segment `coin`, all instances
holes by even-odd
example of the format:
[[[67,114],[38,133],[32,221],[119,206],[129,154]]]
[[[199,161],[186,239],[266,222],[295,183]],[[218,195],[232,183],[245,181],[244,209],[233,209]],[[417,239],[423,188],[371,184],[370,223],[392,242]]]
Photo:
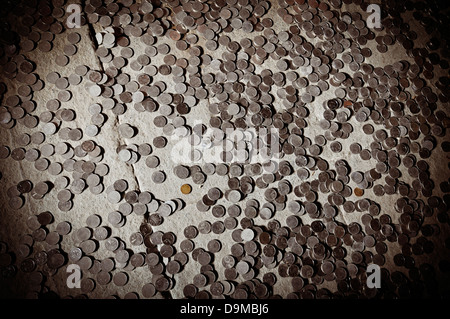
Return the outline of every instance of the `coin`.
[[[192,187],[188,184],[183,184],[181,187],[181,192],[184,194],[188,194],[192,191]]]

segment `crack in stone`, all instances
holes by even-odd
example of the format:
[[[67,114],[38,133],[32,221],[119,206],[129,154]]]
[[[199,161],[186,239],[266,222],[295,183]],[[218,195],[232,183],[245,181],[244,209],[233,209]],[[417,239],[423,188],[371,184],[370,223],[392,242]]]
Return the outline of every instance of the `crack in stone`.
[[[96,31],[95,30],[93,24],[90,23],[88,19],[86,19],[86,25],[88,29],[88,33],[90,37],[91,43],[93,49],[96,50],[98,49],[95,38]],[[141,186],[138,177],[136,176],[136,172],[135,168],[133,164],[126,164],[131,168],[131,172],[135,181],[137,188],[137,189],[140,193],[141,190]],[[117,133],[120,122],[119,116],[114,117],[114,122],[112,126],[115,130]],[[104,74],[105,70],[103,63],[98,56],[96,56],[100,69]],[[117,142],[118,146],[122,145],[122,142],[126,144],[124,140],[120,137],[119,133],[118,136]],[[82,1],[83,12],[85,8],[85,5],[86,7],[85,1]]]
[[[96,33],[93,24],[89,22],[88,18],[86,16],[86,25],[88,29],[88,33],[90,37],[91,41],[92,48],[93,48],[95,52],[98,48],[98,46],[95,39],[95,35]],[[99,57],[96,55],[95,55],[102,72],[104,73],[105,71],[103,64]],[[85,12],[85,8],[86,4],[85,1],[81,1],[83,12]]]
[[[131,172],[136,183],[136,186],[138,191],[141,192],[141,186],[138,177],[137,177],[134,165],[132,164],[124,163],[131,168]],[[112,124],[113,130],[117,133],[118,131],[118,127],[120,124],[120,120],[119,116],[115,116],[113,126]],[[127,144],[125,140],[120,136],[120,132],[116,135],[118,136],[117,141],[117,146],[119,147],[120,145]]]
[[[131,168],[133,176],[137,186],[137,190],[140,192],[141,192],[141,188],[139,180],[136,174],[134,165],[133,164],[129,164]]]

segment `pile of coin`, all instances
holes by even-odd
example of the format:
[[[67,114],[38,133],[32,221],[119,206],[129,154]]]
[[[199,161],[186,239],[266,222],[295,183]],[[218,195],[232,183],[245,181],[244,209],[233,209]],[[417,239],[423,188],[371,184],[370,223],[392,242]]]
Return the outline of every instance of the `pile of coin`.
[[[449,17],[436,6],[426,7],[423,2],[397,1],[381,5],[380,25],[372,29],[367,22],[369,3],[362,0],[276,0],[175,0],[171,1],[99,0],[81,1],[80,28],[67,28],[66,0],[12,2],[0,9],[6,22],[2,27],[0,62],[3,76],[0,85],[0,181],[5,208],[19,223],[7,220],[1,225],[0,266],[3,279],[27,282],[25,292],[8,286],[10,293],[35,299],[53,291],[61,297],[105,298],[117,290],[120,298],[290,298],[403,297],[432,296],[448,293],[450,263],[447,251],[450,247],[448,208],[450,204],[448,117],[445,109],[449,101],[448,44],[438,26]],[[381,268],[381,289],[367,287],[366,268],[373,263]],[[75,263],[82,271],[79,291],[66,285],[66,269]],[[92,211],[82,209],[90,202]]]

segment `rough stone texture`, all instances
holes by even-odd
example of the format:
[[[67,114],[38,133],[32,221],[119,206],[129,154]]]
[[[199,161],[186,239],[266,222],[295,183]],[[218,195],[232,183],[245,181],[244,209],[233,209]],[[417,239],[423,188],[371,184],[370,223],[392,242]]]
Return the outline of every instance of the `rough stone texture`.
[[[129,184],[128,190],[150,191],[157,199],[164,201],[180,197],[186,204],[185,208],[166,218],[161,226],[153,227],[153,231],[173,231],[177,236],[176,249],[184,238],[183,229],[189,225],[198,225],[202,220],[216,221],[209,211],[205,213],[197,211],[195,204],[212,187],[227,188],[227,177],[209,176],[203,185],[193,184],[191,178],[181,181],[172,172],[174,165],[170,151],[177,141],[170,141],[164,149],[153,148],[152,155],[157,155],[161,161],[159,168],[151,169],[145,165],[145,158],[141,158],[136,164],[130,165],[119,161],[116,149],[120,144],[132,144],[151,143],[154,137],[163,135],[162,129],[154,127],[153,120],[159,113],[137,113],[130,102],[125,114],[117,117],[109,111],[103,111],[109,116],[97,137],[91,138],[105,150],[102,162],[110,166],[109,174],[102,179],[105,189],[119,179],[125,179]],[[29,215],[50,211],[56,220],[47,227],[52,232],[60,221],[69,221],[72,225],[72,232],[63,238],[60,248],[67,253],[74,245],[72,235],[75,230],[86,225],[86,218],[93,213],[101,216],[103,225],[108,225],[108,213],[119,208],[107,201],[105,191],[96,197],[87,189],[81,194],[75,196],[73,209],[65,213],[58,210],[57,189],[53,189],[41,200],[34,200],[27,193],[25,205],[17,211],[11,210],[6,189],[27,178],[35,185],[40,181],[54,182],[55,176],[35,170],[33,164],[25,160],[17,162],[10,158],[0,161],[0,202],[2,206],[0,212],[0,240],[8,244],[8,251],[16,251],[22,236],[30,232],[25,223]],[[67,31],[55,37],[53,51],[44,54],[37,50],[26,54],[30,60],[36,61],[36,71],[44,81],[48,72],[57,71],[62,76],[69,76],[76,66],[83,64],[94,70],[101,70],[106,67],[95,56],[95,40],[91,31],[100,32],[102,28],[98,23]],[[350,121],[354,129],[349,139],[341,140],[344,149],[338,156],[325,147],[320,157],[327,160],[331,169],[337,159],[345,159],[353,170],[366,171],[375,166],[375,160],[364,161],[349,152],[349,145],[356,140],[365,148],[369,148],[373,138],[361,132],[363,123],[359,123],[352,117]],[[91,97],[84,87],[89,80],[85,79],[76,87],[70,86],[73,96],[69,102],[63,103],[63,107],[75,110],[77,118],[71,122],[63,122],[63,127],[79,128],[84,129],[90,122],[90,115],[87,109],[90,104],[99,103],[102,99]],[[130,280],[124,287],[118,287],[111,283],[106,286],[97,286],[88,298],[124,297],[127,292],[141,293],[142,286],[152,281],[152,276],[146,266],[129,272]],[[426,219],[425,224],[439,224],[441,233],[433,238],[435,247],[432,255],[414,256],[417,265],[424,261],[434,265],[441,284],[440,289],[448,289],[448,274],[441,273],[437,266],[440,260],[448,257],[448,251],[443,244],[449,233],[448,224],[439,223],[434,215]],[[433,194],[439,197],[444,196],[437,185],[448,179],[448,157],[438,145],[428,160],[430,164],[430,175],[436,186]],[[2,296],[30,296],[29,274],[25,274],[19,270],[14,278],[0,278]],[[312,139],[321,132],[318,122],[322,117],[322,102],[333,97],[333,87],[307,106],[310,112],[304,135]],[[199,235],[195,240],[196,246],[205,248],[209,240],[216,238],[223,242],[222,250],[216,254],[214,263],[219,275],[218,280],[224,279],[221,258],[228,254],[232,244],[231,231],[226,231],[220,235]],[[387,54],[380,54],[373,45],[369,45],[373,53],[369,60],[373,66],[382,66],[400,60],[413,61],[399,44],[390,47]],[[121,237],[134,253],[145,252],[144,244],[138,247],[129,245],[129,235],[139,230],[143,217],[132,214],[126,217],[126,224],[121,228],[112,228],[112,237]],[[200,265],[189,256],[189,261],[182,272],[174,276],[176,286],[170,293],[173,298],[183,298],[183,286],[192,282],[193,276],[199,272]],[[66,35],[76,30],[81,36],[81,42],[77,44],[78,53],[71,58],[68,67],[59,67],[54,62],[66,42]],[[65,271],[68,263],[45,281],[45,287],[61,296],[77,296],[81,291],[67,288]],[[399,216],[392,208],[399,195],[386,195],[380,198],[374,195],[372,189],[368,189],[363,196],[381,204],[381,214],[388,213],[396,224]],[[14,138],[23,133],[31,133],[42,128],[44,123],[40,123],[36,129],[29,129],[17,123],[12,129],[1,128],[0,145],[8,145],[12,150],[15,146]],[[33,114],[38,115],[45,109],[45,103],[57,96],[58,88],[47,82],[43,90],[34,94],[37,107]],[[199,102],[186,117],[187,124],[193,126],[196,122],[209,123],[208,101]],[[394,265],[392,257],[399,252],[398,244],[389,242],[385,267],[391,271],[400,270],[407,275],[407,271]],[[267,16],[276,21],[273,28],[277,33],[290,27],[276,15],[278,5],[274,2]],[[125,122],[138,129],[137,135],[130,139],[121,139],[117,127]],[[290,278],[279,278],[273,292],[284,297],[291,291]],[[361,213],[357,212],[350,214],[340,212],[335,220],[348,224],[354,221],[360,222]],[[154,184],[151,179],[152,171],[163,170],[167,175],[166,181],[161,185]],[[98,261],[115,255],[107,251],[102,241],[98,250],[92,254]],[[138,39],[132,37],[130,46],[136,51],[133,59],[144,51],[145,45]],[[166,83],[169,92],[173,92],[173,81],[168,77],[157,75],[152,82],[160,80]],[[9,89],[6,95],[15,94],[17,86],[15,80],[3,79]],[[283,226],[290,213],[285,209],[274,216]],[[34,243],[32,254],[52,248],[45,243]],[[192,185],[192,193],[186,196],[181,193],[180,186],[187,182]],[[254,198],[264,202],[263,190],[256,189],[247,199]],[[257,71],[267,68],[276,69],[275,62],[269,59],[262,66],[257,66]],[[57,134],[46,137],[45,143],[58,144],[59,138]],[[167,43],[174,48],[175,42],[166,37],[159,37],[157,43]],[[295,186],[300,182],[295,173],[285,178]],[[336,282],[326,282],[319,287],[325,287],[332,291],[336,290]],[[428,39],[424,34],[414,42],[419,46],[424,46]],[[419,22],[408,18],[411,29],[421,30]],[[403,170],[401,180],[411,184],[412,178]],[[236,39],[249,35],[237,30],[231,36]],[[306,214],[300,218],[305,226],[313,221]],[[63,163],[65,159],[55,154],[50,161]],[[257,277],[261,279],[265,272],[277,270],[262,268]],[[256,225],[268,225],[258,216],[254,221]],[[326,203],[326,195],[319,193],[319,203]],[[232,205],[223,198],[217,202],[227,207]],[[353,5],[343,5],[348,10],[362,10]],[[188,53],[174,50],[170,52],[180,57]],[[436,137],[438,144],[448,139],[448,132],[446,137]],[[73,147],[90,138],[85,136],[80,142],[70,142]],[[114,56],[120,52],[120,46],[111,49]],[[96,278],[88,272],[83,272],[83,278]],[[151,61],[156,64],[161,63],[161,55]],[[140,74],[127,67],[123,69],[131,74]],[[448,71],[439,69],[442,74],[435,72],[436,79]],[[294,154],[282,158],[293,162]],[[63,170],[62,175],[68,176],[72,182],[72,175]],[[446,111],[447,105],[438,104],[438,108]],[[213,55],[220,58],[222,48]],[[316,177],[317,172],[310,175],[309,182]],[[296,197],[289,193],[288,202]],[[315,44],[320,39],[307,39]],[[372,123],[376,130],[383,127]],[[200,37],[199,45],[203,46],[204,40]],[[354,201],[359,199],[353,195],[349,199]],[[281,109],[281,105],[274,103],[275,108]],[[343,72],[352,72],[346,67]],[[159,293],[154,298],[163,298]],[[122,269],[115,269],[113,274]]]

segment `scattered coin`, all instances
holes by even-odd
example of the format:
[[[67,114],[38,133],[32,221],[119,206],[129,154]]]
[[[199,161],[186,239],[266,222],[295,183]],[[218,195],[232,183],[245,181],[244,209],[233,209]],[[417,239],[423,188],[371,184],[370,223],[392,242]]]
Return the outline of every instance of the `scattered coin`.
[[[181,192],[184,194],[190,194],[192,190],[192,187],[188,184],[183,184],[181,187]]]

